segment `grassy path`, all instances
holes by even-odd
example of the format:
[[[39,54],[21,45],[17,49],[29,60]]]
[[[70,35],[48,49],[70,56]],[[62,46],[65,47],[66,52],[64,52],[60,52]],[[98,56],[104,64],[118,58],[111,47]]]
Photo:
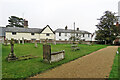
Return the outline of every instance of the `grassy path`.
[[[115,55],[116,52],[118,48],[117,46],[109,46],[109,47],[99,50],[88,55],[78,59],[62,65],[53,69],[37,75],[31,78],[108,78],[109,76],[109,74],[111,70]]]

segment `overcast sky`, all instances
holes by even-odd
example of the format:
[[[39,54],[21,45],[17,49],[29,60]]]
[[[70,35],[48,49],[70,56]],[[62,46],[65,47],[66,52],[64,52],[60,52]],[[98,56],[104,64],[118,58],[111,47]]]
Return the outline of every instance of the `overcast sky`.
[[[97,18],[100,18],[106,10],[108,10],[114,12],[118,12],[118,1],[120,0],[0,0],[0,26],[1,26],[5,27],[8,23],[8,17],[13,16],[23,17],[28,20],[29,26],[29,28],[42,28],[46,26],[46,25],[50,25],[50,27],[54,30],[58,28],[63,28],[67,25],[69,29],[73,29],[73,24],[75,21],[76,25],[76,29],[78,26],[80,30],[85,30],[90,32],[94,32],[96,30],[96,26],[95,26],[98,22]]]

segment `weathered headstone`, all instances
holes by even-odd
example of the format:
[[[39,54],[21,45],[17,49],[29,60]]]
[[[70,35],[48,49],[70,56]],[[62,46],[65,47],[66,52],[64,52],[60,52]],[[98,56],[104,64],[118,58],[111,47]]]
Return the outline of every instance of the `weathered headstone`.
[[[4,42],[7,47],[8,44],[8,39],[6,38]]]
[[[7,59],[8,61],[15,60],[17,59],[16,55],[14,53],[14,39],[11,39],[10,43],[11,45],[11,51],[8,56]]]
[[[22,36],[22,44],[24,44],[24,38]]]
[[[20,44],[20,39],[18,39],[18,43]]]
[[[51,53],[51,46],[49,45],[45,45],[47,44],[43,45],[43,60],[46,61],[50,61],[51,59],[50,55]]]
[[[54,40],[54,45],[56,45],[56,40]]]
[[[64,51],[55,52],[51,53],[51,46],[46,44],[47,45],[43,45],[43,60],[46,62],[50,62],[48,63],[60,61],[61,60],[65,58],[65,51],[63,50]]]
[[[35,41],[35,48],[39,47],[37,45],[37,41]]]

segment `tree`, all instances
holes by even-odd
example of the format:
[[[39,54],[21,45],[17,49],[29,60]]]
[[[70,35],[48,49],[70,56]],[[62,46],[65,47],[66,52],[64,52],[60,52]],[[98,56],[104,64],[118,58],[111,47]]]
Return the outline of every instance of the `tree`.
[[[11,16],[10,18],[9,16],[9,21],[8,19],[9,25],[6,25],[6,27],[24,27],[24,20],[25,19],[21,18],[15,16]]]
[[[115,23],[118,21],[116,16],[114,15],[115,14],[109,11],[105,11],[104,15],[99,19],[101,21],[96,25],[98,29],[98,31],[96,31],[96,38],[94,39],[101,41],[105,41],[105,44],[112,44],[113,40],[115,40],[115,39],[118,35],[118,30],[115,24],[114,26],[114,22]]]

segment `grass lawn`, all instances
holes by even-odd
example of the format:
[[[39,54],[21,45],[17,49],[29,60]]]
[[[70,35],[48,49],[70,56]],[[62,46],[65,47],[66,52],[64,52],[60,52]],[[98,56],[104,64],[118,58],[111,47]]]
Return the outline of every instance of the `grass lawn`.
[[[5,60],[8,55],[10,52],[10,45],[8,46],[4,46],[3,44],[2,49],[2,77],[5,78],[26,78],[42,72],[46,70],[50,69],[62,64],[78,58],[82,56],[86,55],[90,53],[100,49],[106,47],[105,45],[94,45],[92,46],[80,44],[80,46],[79,44],[80,50],[76,51],[71,51],[71,44],[63,44],[51,45],[52,49],[52,52],[61,51],[61,50],[65,50],[65,59],[58,62],[52,63],[51,64],[45,63],[43,61],[43,51],[42,44],[38,44],[38,48],[35,48],[33,43],[27,44],[27,43],[23,45],[21,44],[15,44],[14,49],[14,53],[15,53],[17,57],[25,55],[29,55],[30,54],[34,56],[38,56],[38,58],[36,58],[28,60],[16,61],[8,62]]]
[[[112,64],[112,69],[110,74],[109,77],[110,78],[120,78],[120,73],[119,75],[120,69],[120,64],[117,63],[120,63],[120,59],[119,61],[120,57],[120,47],[118,48],[119,54],[116,54],[113,65]],[[118,68],[118,66],[119,66],[119,67]]]

